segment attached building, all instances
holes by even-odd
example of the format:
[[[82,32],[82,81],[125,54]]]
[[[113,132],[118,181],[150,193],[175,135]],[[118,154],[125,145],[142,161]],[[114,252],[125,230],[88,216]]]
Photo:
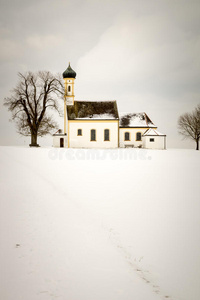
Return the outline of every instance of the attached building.
[[[62,147],[67,148],[68,146],[68,139],[67,134],[63,134],[62,130],[60,129],[54,134],[53,135],[53,147],[58,148],[64,148]]]
[[[143,112],[144,113],[121,113],[120,115],[119,130],[119,146],[122,147],[138,147],[142,148],[143,144],[142,143],[142,136],[146,131],[147,129],[152,128],[156,128],[156,127],[147,115],[147,114]]]
[[[166,149],[166,135],[163,134],[154,129],[149,129],[143,134],[142,139],[143,148],[150,149]]]

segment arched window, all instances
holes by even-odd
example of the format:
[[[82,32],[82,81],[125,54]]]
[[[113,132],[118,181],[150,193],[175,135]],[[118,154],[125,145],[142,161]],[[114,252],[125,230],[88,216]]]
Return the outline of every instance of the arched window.
[[[125,132],[124,139],[126,141],[130,141],[130,133],[129,132]]]
[[[136,141],[141,141],[142,138],[141,133],[142,132],[137,132],[136,135]]]
[[[72,91],[71,90],[71,86],[69,84],[68,88],[68,92]]]
[[[110,139],[110,133],[109,129],[105,129],[104,132],[104,141],[109,141]]]
[[[78,136],[82,136],[82,129],[78,129],[77,134]]]
[[[96,131],[97,130],[93,129],[91,131],[91,141],[96,141]]]

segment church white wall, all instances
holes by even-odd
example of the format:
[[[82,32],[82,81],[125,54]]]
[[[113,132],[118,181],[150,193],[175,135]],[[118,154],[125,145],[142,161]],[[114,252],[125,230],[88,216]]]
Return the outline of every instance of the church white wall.
[[[119,146],[123,148],[129,145],[130,146],[138,147],[142,145],[142,140],[140,141],[136,141],[136,133],[140,131],[142,136],[143,134],[148,128],[120,128],[119,131]],[[130,134],[130,139],[129,141],[125,141],[125,132],[129,132]]]
[[[67,148],[68,146],[68,140],[67,135],[54,135],[53,138],[53,147],[60,148],[60,139],[63,138],[64,138],[64,148]]]
[[[112,121],[68,121],[69,148],[117,148],[118,146],[118,121]],[[108,141],[104,141],[104,130],[109,128],[110,132],[110,140]],[[96,141],[91,141],[90,138],[90,133],[91,129],[95,129],[96,131]],[[82,129],[82,136],[77,136],[78,129]]]
[[[166,149],[166,140],[165,142],[166,137],[164,136],[144,136],[143,138],[142,136],[143,143],[143,147],[147,149]],[[150,142],[150,139],[154,139],[154,142]]]

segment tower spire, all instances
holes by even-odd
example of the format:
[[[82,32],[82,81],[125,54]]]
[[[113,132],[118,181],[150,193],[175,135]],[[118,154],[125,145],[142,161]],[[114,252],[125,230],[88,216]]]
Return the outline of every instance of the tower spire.
[[[76,73],[71,67],[69,61],[69,65],[68,67],[63,73],[63,77],[65,85],[64,105],[64,132],[66,135],[66,126],[67,114],[67,110],[66,106],[70,105],[74,105],[74,96],[75,98],[74,91],[74,81],[76,77]]]

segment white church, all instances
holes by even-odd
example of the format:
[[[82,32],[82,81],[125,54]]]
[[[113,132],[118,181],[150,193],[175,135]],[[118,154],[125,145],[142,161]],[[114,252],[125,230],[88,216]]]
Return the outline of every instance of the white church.
[[[76,77],[76,73],[69,64],[68,68],[63,72],[63,77],[65,85],[64,106],[64,132],[60,128],[53,136],[53,147],[78,148],[114,148],[123,147],[121,148],[131,147],[151,149],[166,149],[166,135],[157,131],[157,128],[145,112],[141,113],[118,113],[117,103],[115,100],[111,101],[88,101],[74,100],[74,82]]]

